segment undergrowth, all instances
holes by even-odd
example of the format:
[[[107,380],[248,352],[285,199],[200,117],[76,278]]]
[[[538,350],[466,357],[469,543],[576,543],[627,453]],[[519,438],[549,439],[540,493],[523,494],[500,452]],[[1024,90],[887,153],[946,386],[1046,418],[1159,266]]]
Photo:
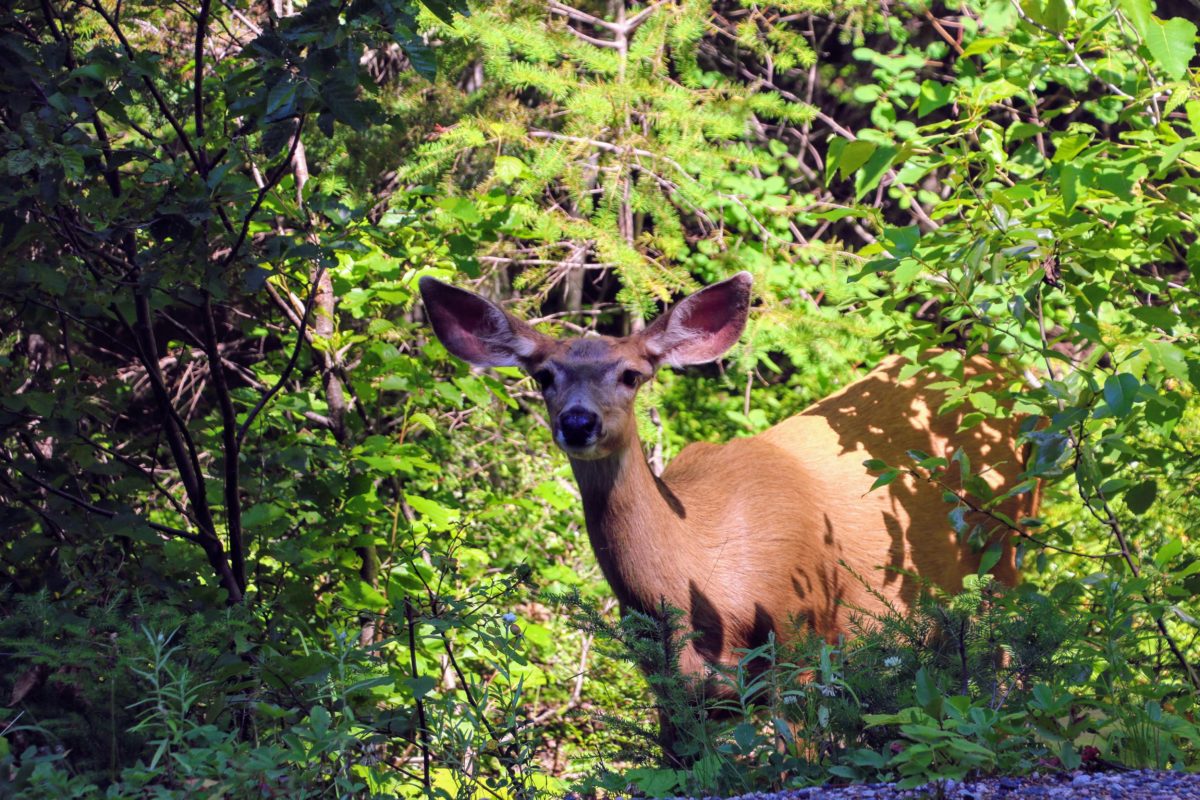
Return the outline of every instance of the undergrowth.
[[[1193,702],[1186,686],[1145,682],[1128,611],[1132,601],[1120,584],[1110,580],[1068,583],[1044,593],[1027,584],[1010,590],[988,577],[970,577],[963,592],[953,597],[926,594],[908,615],[855,616],[852,637],[830,643],[804,631],[785,644],[775,640],[741,653],[737,664],[698,681],[679,674],[677,656],[690,637],[679,634],[677,612],[667,609],[655,615],[630,614],[617,624],[608,623],[569,598],[558,599],[574,609],[578,623],[601,635],[616,656],[648,668],[648,684],[669,736],[643,728],[640,747],[621,754],[631,768],[598,768],[575,788],[582,792],[635,792],[650,796],[720,796],[827,783],[894,781],[906,789],[925,785],[935,794],[945,782],[996,774],[1022,774],[1033,770],[1112,766],[1180,768],[1194,755],[1200,732],[1190,719]]]

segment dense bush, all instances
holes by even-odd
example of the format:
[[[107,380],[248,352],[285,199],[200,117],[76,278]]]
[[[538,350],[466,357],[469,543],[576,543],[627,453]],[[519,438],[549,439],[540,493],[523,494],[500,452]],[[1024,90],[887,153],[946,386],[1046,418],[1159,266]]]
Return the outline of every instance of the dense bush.
[[[0,12],[0,675],[0,797],[513,795],[581,790],[726,791],[832,780],[932,780],[1090,762],[1188,768],[1195,764],[1200,513],[1198,198],[1200,102],[1193,7],[1183,0],[981,0],[936,6],[861,2],[589,4],[385,0],[183,4],[18,1]],[[846,643],[799,639],[745,655],[732,707],[709,709],[672,668],[672,613],[621,620],[591,556],[566,464],[552,453],[532,386],[512,371],[472,373],[430,338],[414,296],[419,274],[473,284],[554,333],[628,332],[670,295],[741,269],[755,273],[757,304],[744,343],[719,367],[662,376],[644,395],[644,437],[659,464],[689,442],[755,433],[835,389],[891,351],[933,372],[968,425],[1011,412],[1027,416],[1033,459],[1019,490],[1045,493],[1039,519],[1008,519],[970,464],[913,454],[908,464],[871,464],[883,483],[901,474],[970,489],[983,505],[947,489],[947,513],[965,542],[984,543],[998,527],[1018,539],[1025,584],[1009,594],[980,581],[958,598],[932,598],[909,618],[883,618]],[[1004,380],[987,388],[961,375],[966,354],[988,357]],[[683,738],[669,753],[656,748],[659,709]]]
[[[649,664],[649,684],[658,706],[667,710],[683,740],[672,749],[687,756],[686,764],[644,764],[625,771],[601,770],[583,784],[619,791],[631,785],[651,796],[718,796],[833,779],[874,782],[887,779],[912,787],[988,773],[1018,774],[1037,769],[1124,764],[1137,767],[1182,768],[1200,738],[1191,697],[1170,692],[1167,711],[1161,694],[1127,685],[1137,672],[1122,641],[1124,621],[1110,618],[1114,609],[1128,603],[1111,597],[1115,584],[1062,584],[1046,595],[1028,585],[1009,590],[987,577],[970,580],[955,598],[928,595],[910,613],[856,618],[853,638],[831,644],[809,634],[781,647],[774,641],[744,653],[736,667],[715,674],[714,680],[731,690],[729,699],[708,696],[662,657],[688,638],[669,613],[656,619],[633,614],[612,627],[585,610],[578,618],[585,628],[602,632],[619,657]],[[1097,650],[1117,656],[1106,668],[1115,680],[1091,683]],[[1063,607],[1084,609],[1077,615],[1063,616]],[[643,742],[654,739],[650,731],[641,731]],[[624,755],[638,762],[636,749]]]

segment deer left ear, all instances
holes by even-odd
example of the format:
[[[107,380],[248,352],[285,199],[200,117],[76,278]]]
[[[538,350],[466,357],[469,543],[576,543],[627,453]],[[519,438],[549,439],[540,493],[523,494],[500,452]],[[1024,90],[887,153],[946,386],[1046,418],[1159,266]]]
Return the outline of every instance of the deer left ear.
[[[550,342],[549,338],[539,333],[527,324],[511,316],[490,301],[476,294],[425,276],[420,279],[419,288],[435,334],[452,354],[476,366],[523,366]]]
[[[715,361],[736,343],[744,329],[750,306],[752,275],[743,271],[726,280],[709,286],[689,296],[658,318],[640,334],[647,354],[655,366],[664,363],[678,367]]]

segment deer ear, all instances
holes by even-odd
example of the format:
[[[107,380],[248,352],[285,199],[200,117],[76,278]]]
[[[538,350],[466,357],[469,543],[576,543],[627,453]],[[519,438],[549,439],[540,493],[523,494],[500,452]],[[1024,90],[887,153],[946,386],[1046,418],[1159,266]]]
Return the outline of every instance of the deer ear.
[[[437,337],[452,354],[476,366],[524,366],[550,339],[508,314],[488,300],[478,295],[426,276],[420,279],[419,288],[431,323]]]
[[[649,359],[657,365],[663,363],[680,366],[710,362],[717,359],[736,343],[744,328],[749,310],[752,275],[743,271],[726,280],[709,286],[689,296],[658,318],[640,334]]]

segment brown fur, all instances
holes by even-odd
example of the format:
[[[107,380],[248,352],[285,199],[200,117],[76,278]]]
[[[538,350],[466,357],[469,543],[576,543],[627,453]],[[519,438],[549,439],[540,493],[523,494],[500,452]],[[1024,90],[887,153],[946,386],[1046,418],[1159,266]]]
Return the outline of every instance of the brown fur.
[[[906,610],[918,594],[919,585],[905,570],[949,591],[960,590],[963,577],[978,571],[979,555],[956,539],[940,489],[907,475],[871,493],[874,478],[862,464],[871,457],[898,466],[913,464],[905,451],[915,449],[949,458],[957,447],[964,448],[974,469],[992,468],[984,475],[993,488],[1014,485],[1023,466],[1014,445],[1018,422],[999,420],[956,435],[961,414],[932,415],[942,398],[921,386],[932,379],[897,380],[903,361],[892,357],[867,376],[761,434],[720,445],[699,443],[687,446],[657,480],[648,469],[632,426],[627,433],[626,445],[600,461],[571,461],[581,490],[590,539],[605,575],[623,605],[651,612],[662,599],[681,609],[701,636],[684,654],[684,670],[700,673],[704,662],[732,663],[734,649],[760,645],[769,629],[785,641],[794,629],[791,620],[807,624],[829,640],[846,633],[850,609],[883,612],[885,604],[839,563],[843,562],[898,610]],[[1014,519],[1034,513],[1037,497],[1027,493],[1007,502],[1001,510]],[[1017,580],[1013,549],[1008,541],[993,574],[1010,585]]]

